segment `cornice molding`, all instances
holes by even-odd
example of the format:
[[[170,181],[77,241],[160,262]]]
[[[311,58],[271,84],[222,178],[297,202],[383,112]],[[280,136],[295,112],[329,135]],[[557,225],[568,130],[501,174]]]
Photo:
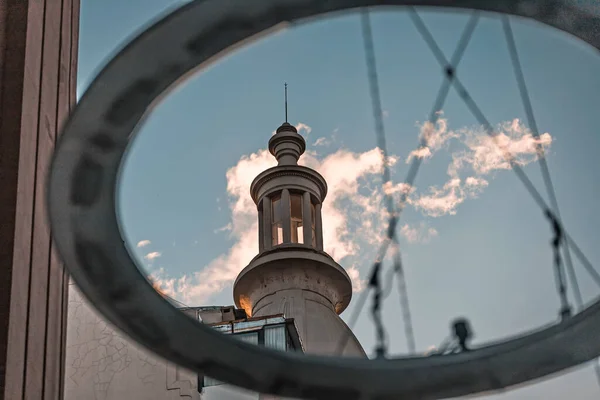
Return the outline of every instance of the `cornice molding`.
[[[328,188],[325,179],[316,171],[307,167],[301,166],[276,166],[264,171],[255,178],[252,183],[250,188],[251,196],[256,205],[259,201],[258,194],[261,188],[269,181],[280,177],[293,176],[304,178],[317,185],[319,189],[321,203],[326,196]]]

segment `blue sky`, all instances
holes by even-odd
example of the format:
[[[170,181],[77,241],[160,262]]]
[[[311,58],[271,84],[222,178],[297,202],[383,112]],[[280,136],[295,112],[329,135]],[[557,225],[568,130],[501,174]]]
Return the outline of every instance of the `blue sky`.
[[[141,266],[168,284],[184,301],[217,304],[232,304],[230,277],[243,268],[253,244],[249,238],[255,221],[246,187],[262,167],[272,161],[264,151],[272,131],[283,122],[283,81],[290,85],[290,122],[310,127],[301,130],[309,145],[305,161],[324,174],[337,194],[330,193],[324,223],[330,223],[329,246],[340,263],[364,279],[377,240],[383,229],[376,211],[378,189],[376,145],[358,14],[350,14],[282,31],[237,52],[197,76],[167,98],[152,114],[136,139],[125,164],[121,199],[122,221],[129,245],[136,250]],[[412,200],[403,217],[402,251],[418,349],[439,344],[447,335],[450,320],[463,314],[471,319],[478,343],[526,330],[556,320],[559,304],[553,276],[550,226],[514,174],[495,165],[488,173],[468,162],[459,172],[460,188],[451,189],[448,168],[454,157],[472,157],[486,145],[476,121],[456,94],[451,90],[442,117],[448,129],[435,131],[444,144],[422,165]],[[561,33],[526,21],[512,20],[517,43],[540,132],[549,133],[548,160],[567,229],[594,265],[600,265],[596,226],[600,226],[600,216],[594,212],[600,192],[596,171],[600,142],[597,132],[597,106],[600,102],[600,59],[595,51]],[[403,11],[373,14],[373,27],[389,152],[398,158],[393,168],[394,184],[402,182],[407,170],[406,159],[418,142],[419,127],[429,114],[442,78],[438,64]],[[526,120],[499,19],[484,16],[479,23],[458,70],[459,77],[493,125]],[[82,1],[78,90],[84,91],[96,72],[125,40],[164,11],[182,3],[168,0]],[[559,378],[488,398],[517,399],[597,398],[599,391],[590,366]],[[452,54],[468,16],[464,14],[423,12],[423,18],[448,58]],[[384,313],[392,352],[406,352],[397,292],[386,299]],[[373,325],[365,311],[354,330],[369,353],[374,345]],[[586,302],[600,292],[577,261],[575,266]],[[524,150],[525,171],[544,194],[538,166]],[[462,201],[444,212],[423,208],[433,199]],[[520,123],[511,139],[517,143],[527,134]],[[475,187],[466,187],[468,177],[486,180]],[[143,247],[135,247],[141,241],[151,242]]]

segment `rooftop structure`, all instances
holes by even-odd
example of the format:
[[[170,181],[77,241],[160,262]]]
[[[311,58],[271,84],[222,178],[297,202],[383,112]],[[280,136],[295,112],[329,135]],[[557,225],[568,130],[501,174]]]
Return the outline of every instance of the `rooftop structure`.
[[[305,140],[290,123],[284,122],[269,140],[269,152],[278,160],[278,165],[264,171],[255,178],[251,185],[251,196],[257,206],[259,229],[259,253],[238,276],[234,285],[234,301],[248,316],[255,317],[282,314],[287,318],[293,318],[306,352],[325,355],[334,355],[342,337],[349,337],[341,355],[365,357],[365,353],[357,339],[339,316],[347,308],[352,296],[351,281],[345,270],[323,250],[321,207],[327,193],[326,180],[315,170],[297,164],[306,147]]]
[[[226,320],[210,324],[214,329],[224,334],[232,335],[233,338],[249,343],[260,346],[282,351],[290,351],[303,352],[303,347],[293,319],[289,318],[285,318],[283,314],[278,315],[249,318],[245,317],[235,320]],[[223,385],[223,383],[212,378],[199,376],[198,387],[201,392],[206,388]],[[227,309],[227,307],[219,307],[223,309]]]

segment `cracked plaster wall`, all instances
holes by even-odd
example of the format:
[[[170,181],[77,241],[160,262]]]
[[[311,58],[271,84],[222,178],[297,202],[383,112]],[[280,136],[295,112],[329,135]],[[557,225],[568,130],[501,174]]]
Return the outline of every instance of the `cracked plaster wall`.
[[[123,399],[172,400],[186,399],[193,400],[200,400],[200,395],[197,390],[197,381],[196,374],[174,365],[142,349],[127,338],[97,314],[87,302],[73,283],[69,284],[69,296],[66,359],[65,384],[65,400],[119,400]]]
[[[71,280],[69,287],[65,383],[65,400],[114,400],[133,399],[156,400],[241,400],[260,399],[258,394],[227,385],[217,386],[206,388],[201,396],[198,392],[196,374],[175,365],[144,350],[107,322],[92,308]]]

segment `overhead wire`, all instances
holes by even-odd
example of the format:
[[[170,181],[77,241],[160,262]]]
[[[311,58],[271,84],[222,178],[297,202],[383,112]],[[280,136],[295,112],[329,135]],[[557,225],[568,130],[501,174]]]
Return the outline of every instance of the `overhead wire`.
[[[478,121],[484,128],[486,132],[494,141],[501,151],[506,160],[510,163],[512,169],[523,184],[533,199],[544,212],[548,211],[554,214],[551,209],[525,173],[519,164],[515,162],[514,156],[503,146],[499,144],[497,138],[498,134],[477,105],[465,87],[455,75],[452,82],[458,94]],[[409,13],[413,16],[413,20],[417,29],[442,67],[446,66],[447,62],[445,57],[426,26],[413,7],[409,7]],[[597,273],[585,255],[577,245],[565,229],[564,224],[561,225],[562,230],[575,254],[597,283],[600,285],[600,274]]]
[[[361,294],[353,311],[347,325],[348,325],[349,329],[343,334],[338,343],[338,345],[334,354],[338,355],[342,354],[351,336],[351,332],[358,319],[366,301],[368,297],[368,290],[364,290]],[[390,244],[390,240],[386,238],[381,245],[378,251],[378,253],[372,268],[371,269],[371,275],[373,269],[377,268],[377,264],[381,262],[384,258]],[[369,285],[368,289],[372,288]]]
[[[545,155],[544,149],[540,142],[540,136],[524,75],[522,67],[517,49],[513,31],[508,16],[502,16],[502,23],[512,64],[529,127],[535,140],[535,145],[542,176],[545,185],[552,210],[557,221],[561,225],[561,220],[557,197],[551,177]],[[577,303],[583,304],[581,292],[577,281],[577,277],[574,268],[567,240],[563,249],[566,268],[571,282],[574,296]]]
[[[382,153],[382,183],[385,205],[389,219],[387,242],[393,237],[395,229],[395,212],[391,193],[386,189],[391,180],[384,124],[379,83],[370,16],[368,9],[363,9],[361,13],[361,26],[363,34],[363,41],[373,116],[375,125],[375,132],[379,149]],[[386,247],[384,253],[375,261],[369,275],[369,288],[373,290],[373,304],[371,312],[376,329],[376,351],[377,357],[384,357],[386,352],[385,330],[381,314],[381,300],[382,292],[380,275],[384,258],[388,247]],[[393,224],[394,228],[390,229]]]
[[[454,87],[471,112],[499,147],[515,173],[535,201],[546,213],[552,222],[558,222],[562,239],[566,244],[563,248],[569,277],[574,287],[573,291],[578,304],[581,297],[569,250],[569,246],[594,280],[600,287],[600,275],[594,268],[585,255],[565,230],[561,223],[555,193],[544,156],[538,157],[553,209],[550,208],[509,151],[497,142],[498,135],[456,75],[456,67],[476,26],[478,14],[474,13],[463,33],[462,38],[449,64],[433,37],[414,8],[410,6],[409,15],[419,32],[444,70],[445,78],[441,86],[429,119],[429,124],[435,124],[449,90],[450,84]],[[382,114],[381,102],[372,37],[372,30],[368,10],[364,10],[361,14],[365,52],[375,124],[375,129],[380,149],[383,155],[383,171],[382,176],[386,207],[390,216],[390,223],[387,236],[377,257],[382,261],[391,242],[397,242],[395,228],[397,221],[411,191],[402,191],[398,207],[394,209],[392,196],[385,190],[391,180]],[[413,329],[409,310],[401,260],[395,258],[393,271],[399,272],[399,289],[409,348],[414,350],[414,334],[408,334]],[[526,88],[520,64],[515,70],[524,102],[529,123],[535,136],[539,139],[539,134]],[[384,343],[384,332],[381,328],[380,304],[373,304],[373,316],[377,329],[379,347]],[[376,261],[370,270],[369,288],[380,285],[381,261]],[[410,167],[405,183],[412,188],[421,162],[420,157],[415,157]],[[361,296],[349,323],[350,328],[354,325],[367,298],[367,290]],[[561,272],[558,277],[562,299],[566,301],[566,290],[561,289],[564,285],[564,278]],[[374,298],[375,303],[379,302],[387,295],[378,286]],[[427,135],[421,135],[420,148],[427,147]],[[555,256],[557,271],[561,270],[560,258]],[[518,55],[511,50],[511,58],[518,61]],[[347,337],[342,339],[341,352],[347,342]],[[600,368],[597,375],[600,383]]]
[[[398,285],[398,291],[400,298],[401,310],[403,317],[406,338],[409,354],[416,354],[416,342],[414,333],[414,329],[412,325],[412,318],[410,309],[408,293],[402,260],[401,257],[400,246],[396,235],[393,239],[394,246],[393,250],[394,265],[393,272],[396,277]]]
[[[374,289],[372,316],[376,329],[376,352],[379,357],[384,356],[386,351],[385,331],[381,315],[381,305],[383,293],[380,276],[383,262],[395,233],[397,219],[399,212],[395,209],[392,196],[388,189],[391,178],[387,149],[379,84],[370,17],[368,9],[363,9],[361,13],[361,25],[367,70],[367,75],[378,147],[382,153],[382,183],[385,207],[389,216],[387,234],[375,260],[369,272],[369,282],[368,289],[362,293],[347,326],[351,329],[356,322],[365,303],[368,295],[368,290]],[[340,340],[336,353],[341,355],[350,336],[349,331]],[[412,321],[405,321],[405,326],[412,328]]]
[[[543,178],[554,213],[555,231],[561,229],[560,212],[557,198],[554,187],[546,160],[543,147],[539,141],[540,136],[537,124],[522,67],[509,17],[505,15],[502,18],[502,23],[514,71],[528,122],[529,127],[533,135],[536,139],[536,150],[538,154],[538,160]],[[570,251],[571,244],[568,238],[561,232],[565,262],[574,295],[577,310],[583,309],[583,299],[572,261]],[[600,359],[593,361],[596,380],[600,387]],[[556,249],[555,260],[560,260],[560,255]],[[595,273],[600,278],[595,269],[591,268]]]
[[[378,140],[378,144],[382,150],[384,157],[383,182],[387,209],[390,216],[390,224],[384,245],[386,250],[377,256],[383,260],[387,251],[387,246],[393,241],[397,250],[394,255],[393,267],[389,272],[385,281],[391,284],[392,273],[396,274],[408,349],[410,353],[416,353],[416,347],[404,272],[399,245],[396,236],[395,225],[403,209],[410,191],[402,191],[396,211],[393,207],[392,198],[386,191],[386,185],[391,179],[387,158],[387,153],[381,103],[371,25],[368,10],[363,10],[361,17],[366,62],[375,123],[375,129]],[[462,58],[479,19],[479,13],[475,11],[465,27],[452,57],[452,70],[456,69]],[[433,127],[437,122],[439,115],[438,111],[442,109],[448,94],[453,76],[446,75],[441,85],[429,117],[429,124]],[[414,184],[421,162],[421,158],[415,157],[412,162],[404,183],[410,187]],[[349,321],[350,329],[354,325],[366,301],[367,293],[363,292]],[[377,328],[380,344],[384,340],[380,324],[380,307],[377,303],[373,309],[379,313],[373,318]],[[370,282],[377,283],[380,281],[374,276],[380,274],[381,266],[380,262],[375,262],[369,272]],[[389,295],[389,290],[383,290],[383,292],[375,295],[376,302],[380,302]],[[428,145],[428,135],[421,135],[419,147],[425,149]],[[347,343],[348,337],[343,337],[338,348],[339,355]]]
[[[583,266],[597,285],[600,287],[600,274],[594,267],[587,257],[568,233],[568,232],[564,231],[564,226],[563,229],[563,233],[565,238],[568,242],[570,247]]]
[[[544,156],[539,157],[543,177],[553,209],[548,206],[533,184],[519,165],[514,162],[514,157],[497,142],[497,134],[458,78],[454,77],[453,83],[457,92],[475,117],[484,127],[486,131],[500,148],[504,156],[509,162],[513,170],[524,185],[534,200],[544,211],[553,224],[556,236],[560,236],[565,242],[563,249],[568,272],[570,276],[576,301],[579,309],[583,307],[583,303],[577,279],[572,264],[569,248],[573,249],[575,254],[596,283],[600,286],[600,275],[572,238],[565,230],[560,218],[558,204],[546,161]],[[518,56],[514,39],[507,17],[504,17],[504,28],[520,91],[531,130],[539,139],[539,134]],[[409,12],[417,29],[430,48],[435,57],[442,66],[447,65],[445,57],[424,23],[412,7]],[[564,310],[566,296],[562,274],[558,273],[559,287],[559,293]],[[598,383],[600,386],[600,365],[594,363],[595,371]],[[558,272],[561,270],[559,254],[555,254],[555,264]],[[447,69],[446,74],[453,72]]]
[[[396,259],[394,263],[394,268],[389,271],[395,273],[397,279],[401,306],[404,321],[412,321],[409,303],[408,293],[400,251],[400,245],[396,236],[393,237],[395,251],[393,255]],[[451,61],[452,68],[456,70],[462,58],[474,31],[479,19],[479,12],[475,11],[464,28],[456,48],[452,56]],[[428,128],[433,129],[439,118],[440,113],[448,96],[452,78],[445,75],[438,91],[434,104],[430,113],[428,121],[430,125]],[[420,157],[415,157],[412,163],[407,177],[404,182],[412,187],[422,160]],[[405,324],[405,334],[407,341],[409,353],[413,354],[416,353],[416,343],[414,335],[414,328]],[[429,137],[426,135],[421,135],[419,149],[428,148]],[[405,204],[409,191],[404,191],[399,202],[401,208]],[[386,298],[389,294],[389,290],[383,297]],[[391,285],[392,277],[387,280]]]

